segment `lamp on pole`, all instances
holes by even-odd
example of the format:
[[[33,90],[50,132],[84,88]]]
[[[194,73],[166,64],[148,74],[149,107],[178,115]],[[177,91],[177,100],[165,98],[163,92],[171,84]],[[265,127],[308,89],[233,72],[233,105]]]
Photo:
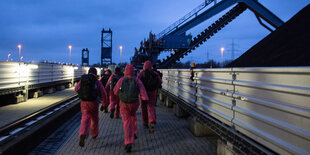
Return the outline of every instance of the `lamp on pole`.
[[[11,60],[9,58],[11,55],[9,52],[7,61]]]
[[[221,51],[221,67],[223,67],[223,56],[224,48],[222,46]]]
[[[124,47],[120,46],[120,64],[121,66],[122,53],[122,48]]]
[[[19,48],[19,63],[21,60],[21,47],[23,47],[19,44],[17,47]]]
[[[70,45],[68,46],[69,50],[69,62],[71,65],[71,52],[72,46]]]

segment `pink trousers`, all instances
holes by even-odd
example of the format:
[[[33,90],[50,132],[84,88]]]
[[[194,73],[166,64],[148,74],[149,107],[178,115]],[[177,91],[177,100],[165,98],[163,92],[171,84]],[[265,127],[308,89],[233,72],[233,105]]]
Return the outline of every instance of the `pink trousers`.
[[[157,91],[150,91],[152,92],[147,92],[149,99],[147,103],[148,104],[145,104],[141,103],[141,107],[142,119],[143,124],[146,125],[153,122],[156,123],[156,109],[155,107],[156,103]]]
[[[134,134],[137,134],[138,131],[137,126],[137,121],[136,112],[139,106],[138,102],[136,103],[132,103],[130,104],[121,102],[120,105],[120,112],[122,117],[124,132],[125,141],[125,145],[134,143]]]
[[[81,124],[79,132],[79,138],[81,135],[85,135],[86,137],[87,138],[89,134],[89,130],[92,137],[94,137],[98,136],[99,125],[98,124],[98,102],[96,101],[81,101],[81,106],[80,104],[82,115]]]

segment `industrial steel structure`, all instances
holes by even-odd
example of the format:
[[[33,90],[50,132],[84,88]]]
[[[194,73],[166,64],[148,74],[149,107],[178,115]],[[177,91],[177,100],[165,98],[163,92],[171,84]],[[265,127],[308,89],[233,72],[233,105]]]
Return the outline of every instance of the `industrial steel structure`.
[[[111,29],[107,30],[103,29],[101,32],[101,66],[106,65],[112,64],[112,33]]]
[[[283,23],[283,21],[277,17],[271,12],[262,5],[256,0],[206,0],[206,1],[164,30],[157,35],[150,33],[148,40],[141,41],[140,48],[135,50],[135,53],[130,62],[138,67],[142,67],[142,63],[147,60],[151,60],[152,62],[157,64],[159,68],[167,68],[178,61],[182,58],[187,55],[193,50],[198,47],[204,42],[211,37],[225,26],[248,8],[255,13],[256,17],[263,26],[272,31],[268,26],[261,22],[261,19],[265,20],[268,23],[275,28],[280,27]],[[186,30],[187,31],[201,23],[209,19],[217,14],[234,5],[237,4],[229,11],[210,26],[203,31],[198,35],[192,39],[192,37],[190,34],[186,34]],[[164,51],[174,51],[171,55],[166,58],[162,60],[158,60],[158,55]]]
[[[85,66],[89,66],[89,51],[87,47],[86,49],[82,49],[82,64],[80,65]]]

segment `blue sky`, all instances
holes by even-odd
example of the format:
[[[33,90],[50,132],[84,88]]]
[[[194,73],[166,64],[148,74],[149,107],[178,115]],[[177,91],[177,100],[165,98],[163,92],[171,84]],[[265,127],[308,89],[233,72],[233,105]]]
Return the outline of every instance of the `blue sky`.
[[[92,64],[100,62],[100,40],[102,28],[111,28],[113,32],[113,62],[119,63],[119,46],[123,45],[123,52],[122,61],[128,61],[134,55],[134,47],[138,47],[141,40],[147,37],[150,31],[157,34],[203,2],[202,0],[167,0],[163,1],[153,0],[134,0],[128,1],[104,0],[29,0],[25,1],[19,0],[0,0],[0,7],[1,11],[0,18],[0,61],[6,60],[9,53],[15,62],[18,58],[18,44],[22,44],[22,55],[25,61],[34,61],[38,62],[42,60],[61,62],[69,62],[69,52],[68,45],[72,45],[72,62],[76,64],[81,64],[81,50],[87,47],[90,51],[90,63]],[[247,10],[215,35],[209,40],[186,57],[181,61],[187,61],[202,62],[207,61],[207,52],[208,54],[208,59],[220,60],[220,48],[225,47],[224,58],[226,60],[231,58],[230,52],[232,40],[234,40],[236,52],[235,57],[239,56],[248,49],[269,34],[270,32],[260,25],[251,11]],[[304,7],[309,4],[309,0],[300,0],[296,1],[288,0],[258,0],[262,4],[285,22],[289,19]],[[187,32],[194,36],[202,31],[220,16],[228,11],[228,10],[209,20],[204,22]],[[159,57],[163,57],[170,53],[165,53]]]

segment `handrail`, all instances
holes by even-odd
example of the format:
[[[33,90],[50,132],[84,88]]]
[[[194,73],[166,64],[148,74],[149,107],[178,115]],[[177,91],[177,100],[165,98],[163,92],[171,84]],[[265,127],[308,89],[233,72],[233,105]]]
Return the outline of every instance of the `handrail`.
[[[182,24],[189,20],[189,19],[195,15],[197,15],[199,11],[200,11],[206,7],[206,6],[215,1],[216,0],[206,0],[206,1],[197,6],[197,7],[187,14],[164,30],[158,34],[156,36],[157,39],[161,39],[163,37],[167,35],[171,32],[176,29]]]
[[[189,77],[189,69],[159,69],[163,74],[163,83],[162,90],[168,92],[195,108],[194,111],[202,112],[216,119],[227,126],[233,131],[237,131],[251,139],[254,139],[256,143],[261,145],[279,154],[310,154],[310,126],[308,125],[310,121],[310,108],[309,104],[310,96],[310,67],[258,67],[256,68],[232,68],[210,69],[194,69],[195,76],[193,82]],[[238,142],[235,146],[238,147]]]

